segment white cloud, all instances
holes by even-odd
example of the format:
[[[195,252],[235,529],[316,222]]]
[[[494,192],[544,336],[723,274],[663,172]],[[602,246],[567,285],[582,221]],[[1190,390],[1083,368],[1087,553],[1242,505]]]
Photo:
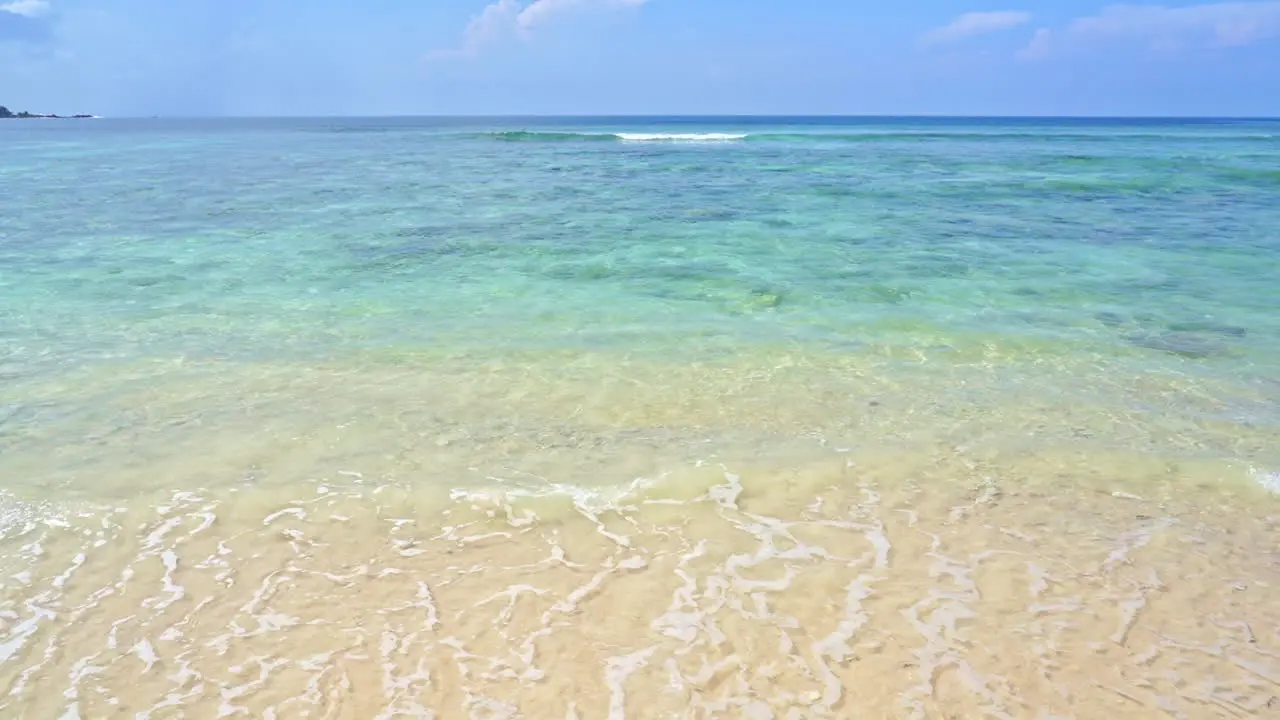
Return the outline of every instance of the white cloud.
[[[12,2],[0,4],[0,12],[4,12],[31,18],[39,17],[46,14],[51,10],[51,6],[48,0],[13,0]]]
[[[430,57],[473,56],[485,47],[509,37],[527,37],[539,26],[552,21],[557,17],[588,10],[614,10],[639,7],[649,0],[492,0],[465,28],[460,49],[434,52]]]
[[[648,0],[535,0],[521,11],[516,22],[521,31],[529,31],[537,25],[545,22],[557,15],[578,10],[594,8],[622,9],[644,5]]]
[[[1031,43],[1018,54],[1025,59],[1040,58],[1061,50],[1110,42],[1129,42],[1155,49],[1201,48],[1242,46],[1273,38],[1280,38],[1280,1],[1214,3],[1175,8],[1158,5],[1116,5],[1105,8],[1096,15],[1077,18],[1061,31],[1039,30]]]
[[[446,51],[442,54],[475,54],[485,45],[498,40],[501,36],[511,33],[517,23],[522,7],[522,0],[496,0],[487,6],[469,22],[463,33],[462,48],[457,51]]]
[[[1022,49],[1017,53],[1018,59],[1030,60],[1044,57],[1049,54],[1052,43],[1053,34],[1049,29],[1043,28],[1037,29],[1030,42]]]
[[[972,12],[961,15],[947,25],[930,31],[922,37],[922,43],[929,45],[936,45],[953,43],[967,38],[1014,28],[1025,24],[1031,20],[1031,13],[1019,11],[996,11],[992,12]]]

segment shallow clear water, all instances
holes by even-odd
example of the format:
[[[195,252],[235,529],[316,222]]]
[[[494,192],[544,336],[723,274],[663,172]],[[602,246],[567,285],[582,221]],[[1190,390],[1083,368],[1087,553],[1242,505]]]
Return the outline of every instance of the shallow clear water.
[[[1059,343],[1124,357],[1147,344],[1263,366],[1276,355],[1279,319],[1275,312],[1278,124],[1068,124],[941,121],[811,126],[637,126],[637,131],[746,133],[745,142],[590,142],[626,125],[592,125],[567,136],[549,128],[520,135],[439,121],[336,121],[184,122],[106,121],[86,125],[5,127],[4,287],[7,340],[73,364],[106,356],[329,357],[351,349],[469,344],[654,350],[792,342],[847,348],[858,343],[911,344],[925,334],[943,343]],[[1152,365],[1178,359],[1151,354]]]
[[[429,119],[8,121],[0,125],[0,469],[6,491],[0,679],[10,687],[7,709],[39,714],[170,711],[361,717],[399,709],[448,717],[681,716],[839,716],[848,712],[1038,716],[1051,712],[1258,713],[1280,689],[1274,582],[1280,425],[1280,121],[654,118],[650,119]],[[308,629],[340,625],[356,643],[391,643],[422,663],[418,680],[384,680],[352,680],[379,663]],[[325,589],[298,584],[277,609],[254,594],[281,576],[345,576],[353,610],[324,605]],[[709,617],[792,638],[730,649]],[[395,605],[423,612],[418,629],[367,620]],[[1120,676],[1100,678],[1081,668],[1105,646]],[[570,565],[514,562],[541,542]],[[260,683],[236,681],[246,657],[265,663]],[[1242,622],[1250,628],[1247,659],[1226,648]],[[866,568],[843,554],[841,543],[869,543]],[[1023,559],[989,576],[983,563],[1006,552]],[[407,584],[381,593],[379,563]],[[764,586],[743,578],[745,566],[773,575]],[[623,685],[632,690],[668,701],[634,704]],[[1075,599],[1040,603],[1049,585]],[[1008,614],[1030,586],[1026,617]],[[379,493],[398,494],[397,515],[378,501]],[[826,625],[834,640],[799,642]],[[652,512],[681,506],[684,524]],[[521,619],[525,598],[547,614]],[[463,666],[486,656],[491,676]],[[314,555],[307,542],[346,546]],[[850,694],[871,681],[883,695]]]

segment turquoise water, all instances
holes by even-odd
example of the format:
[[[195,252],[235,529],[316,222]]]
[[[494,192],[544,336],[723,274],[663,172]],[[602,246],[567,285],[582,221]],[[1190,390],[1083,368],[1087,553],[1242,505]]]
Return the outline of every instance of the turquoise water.
[[[41,379],[99,364],[158,359],[317,360],[366,351],[576,349],[707,359],[780,345],[843,353],[925,352],[942,360],[990,353],[1059,360],[1085,357],[1121,372],[1163,370],[1237,382],[1239,402],[1224,411],[1258,422],[1276,423],[1280,348],[1276,255],[1280,245],[1280,124],[1271,121],[738,119],[123,120],[7,123],[0,128],[4,212],[0,213],[0,368],[8,382]]]
[[[1275,255],[1280,246],[1280,124],[1263,122],[823,121],[592,122],[395,120],[105,121],[5,125],[0,270],[7,373],[26,373],[127,356],[315,356],[355,347],[417,347],[448,343],[650,348],[793,342],[846,346],[872,342],[1063,341],[1175,364],[1168,351],[1274,376],[1280,341]],[[611,142],[614,131],[746,135],[721,142]]]
[[[34,717],[302,717],[775,717],[1221,717],[1268,712],[1275,692],[1280,469],[1280,121],[750,118],[524,119],[410,119],[5,121],[0,124],[0,714]]]

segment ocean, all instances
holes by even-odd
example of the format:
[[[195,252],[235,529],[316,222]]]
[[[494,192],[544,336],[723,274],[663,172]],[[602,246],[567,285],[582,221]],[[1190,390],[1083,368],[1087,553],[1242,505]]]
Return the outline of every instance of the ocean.
[[[1235,717],[1280,712],[1280,120],[655,117],[0,121],[0,714],[10,717],[494,718]]]

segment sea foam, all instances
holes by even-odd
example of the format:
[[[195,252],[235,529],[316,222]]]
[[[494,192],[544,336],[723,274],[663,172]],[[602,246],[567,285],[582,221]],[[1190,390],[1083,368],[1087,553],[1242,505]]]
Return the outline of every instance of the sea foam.
[[[1264,489],[1272,493],[1280,494],[1280,471],[1267,471],[1254,469],[1251,474],[1256,482]]]
[[[615,133],[616,137],[626,142],[731,142],[745,139],[748,135],[739,133]]]

